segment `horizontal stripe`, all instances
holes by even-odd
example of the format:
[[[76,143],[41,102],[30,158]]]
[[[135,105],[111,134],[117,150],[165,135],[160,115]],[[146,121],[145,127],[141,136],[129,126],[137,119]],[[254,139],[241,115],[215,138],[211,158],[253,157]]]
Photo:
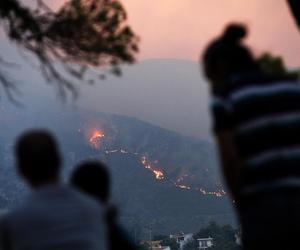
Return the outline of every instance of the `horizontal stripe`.
[[[294,147],[293,147],[276,150],[272,150],[263,153],[246,161],[246,166],[249,167],[259,167],[262,165],[266,164],[270,161],[273,161],[277,159],[284,158],[299,157],[300,155],[300,146],[298,145]]]
[[[261,83],[237,84],[227,90],[223,93],[219,93],[220,99],[215,99],[213,113],[216,127],[219,131],[226,126],[233,129],[237,151],[244,164],[241,179],[242,189],[246,192],[255,192],[284,187],[300,187],[300,86],[299,82],[295,81],[284,80],[269,82],[267,84]]]
[[[263,127],[278,125],[282,126],[287,124],[290,123],[299,122],[300,120],[300,114],[299,112],[296,112],[292,113],[279,113],[274,115],[274,114],[257,119],[253,121],[253,120],[246,123],[238,127],[237,130],[238,133],[245,133],[250,132],[253,130],[260,129]]]
[[[267,96],[265,97],[272,95],[286,93],[293,93],[298,92],[300,95],[300,85],[295,83],[290,82],[281,82],[283,83],[264,86],[255,86],[242,88],[235,91],[230,95],[230,99],[234,102],[240,101],[242,99],[252,97],[258,97]]]
[[[245,160],[254,157],[258,156],[266,152],[273,150],[281,150],[287,148],[292,148],[296,147],[300,145],[300,140],[299,136],[294,136],[300,134],[300,121],[297,122],[295,122],[278,125],[271,126],[264,126],[248,131],[244,133],[237,133],[235,129],[234,135],[236,146],[238,150],[240,157]]]
[[[230,103],[225,99],[220,97],[214,96],[213,96],[211,100],[211,107],[214,108],[221,108],[226,109],[226,111],[232,112],[230,111],[232,111],[232,107]]]
[[[295,177],[300,177],[300,155],[295,158],[282,158],[271,161],[262,165],[258,167],[251,168],[246,166],[243,167],[241,173],[241,178],[242,182],[245,186],[266,181],[278,180],[284,178],[292,176]]]
[[[248,195],[264,191],[268,191],[276,189],[289,188],[300,188],[300,177],[286,177],[284,178],[275,180],[267,181],[262,181],[262,182],[247,186],[242,188],[241,193],[243,195]]]
[[[233,105],[235,121],[237,126],[239,126],[247,122],[249,122],[255,119],[259,119],[267,116],[279,114],[290,113],[300,113],[300,93],[291,93],[287,94],[283,93],[274,96],[268,97],[251,98],[245,99]]]

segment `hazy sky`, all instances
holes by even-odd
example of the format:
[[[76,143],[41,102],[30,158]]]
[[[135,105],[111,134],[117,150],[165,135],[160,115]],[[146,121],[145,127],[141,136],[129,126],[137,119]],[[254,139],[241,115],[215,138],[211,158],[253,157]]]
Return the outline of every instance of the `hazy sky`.
[[[129,22],[141,39],[141,50],[140,59],[159,58],[176,58],[192,60],[198,60],[200,53],[209,41],[219,33],[227,23],[234,21],[245,22],[249,27],[251,32],[249,36],[248,43],[253,47],[255,52],[258,53],[268,50],[272,51],[277,54],[283,55],[289,66],[300,66],[300,34],[289,11],[286,0],[123,0],[122,2],[128,12]],[[61,4],[64,0],[55,0],[56,7]]]
[[[128,0],[123,2],[127,9],[129,14],[130,22],[142,39],[141,54],[141,58],[158,57],[177,58],[198,60],[199,53],[213,37],[223,29],[224,25],[232,21],[237,21],[246,23],[250,29],[249,44],[254,48],[257,53],[267,50],[273,51],[285,57],[289,65],[294,66],[300,66],[300,35],[292,18],[285,0],[194,0]]]
[[[168,58],[190,60],[198,60],[201,52],[212,39],[221,32],[226,24],[233,21],[243,22],[249,26],[250,33],[247,42],[257,54],[266,51],[271,51],[276,54],[284,56],[289,66],[295,67],[300,65],[300,34],[289,11],[286,0],[122,0],[129,17],[128,22],[141,38],[140,55],[140,60],[159,58]],[[87,98],[81,97],[81,101],[87,106],[102,111],[123,114],[136,117],[176,131],[182,131],[186,134],[204,136],[209,134],[209,117],[207,105],[208,91],[204,80],[201,76],[198,64],[189,62],[161,62],[160,67],[150,68],[152,64],[158,64],[153,61],[135,65],[118,80],[111,78],[103,83],[99,83],[96,88],[83,90]],[[11,73],[17,80],[22,79],[22,91],[26,90],[24,86],[28,87],[32,95],[38,97],[37,101],[41,103],[54,91],[46,91],[43,84],[37,84],[44,81],[35,70],[24,66],[21,72]],[[21,62],[15,54],[15,47],[11,47],[1,38],[0,43],[1,55],[13,62],[20,61],[20,64],[29,64],[26,62]],[[57,8],[62,4],[64,0],[44,0]],[[37,0],[22,0],[27,4],[31,4]],[[40,88],[34,88],[28,83],[36,84]],[[176,102],[180,96],[181,103]],[[203,129],[197,128],[200,123]],[[181,80],[181,75],[187,77]],[[184,127],[180,121],[185,121]]]
[[[225,25],[233,21],[242,22],[248,25],[250,30],[249,38],[247,42],[254,50],[256,54],[266,51],[271,51],[276,54],[284,56],[288,65],[293,67],[300,66],[300,31],[298,31],[288,7],[286,0],[121,0],[128,13],[129,23],[140,37],[141,39],[139,58],[142,60],[156,58],[173,58],[191,60],[198,60],[201,53],[207,44],[217,35],[222,31]],[[53,7],[57,8],[62,5],[65,0],[43,0]],[[27,4],[31,4],[36,2],[36,0],[20,0]]]

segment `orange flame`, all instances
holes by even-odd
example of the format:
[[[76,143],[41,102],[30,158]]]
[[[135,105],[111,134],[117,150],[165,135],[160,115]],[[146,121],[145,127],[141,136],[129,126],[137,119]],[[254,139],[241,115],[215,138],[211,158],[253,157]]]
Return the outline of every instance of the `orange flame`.
[[[154,174],[156,179],[160,180],[164,179],[164,175],[162,171],[158,170],[152,170]]]
[[[94,129],[92,132],[92,133],[89,139],[89,142],[92,147],[98,149],[100,148],[100,145],[99,140],[104,137],[105,137],[105,136],[104,132],[98,129]]]
[[[164,173],[160,170],[159,170],[153,166],[149,163],[146,156],[142,156],[140,160],[141,160],[142,165],[147,169],[151,171],[152,171],[152,172],[157,180],[163,180],[165,176],[164,177]]]
[[[183,184],[184,178],[189,176],[187,174],[183,174],[185,175],[178,177],[176,181],[172,181],[173,185],[178,188],[183,189],[196,191],[202,194],[203,195],[209,195],[218,197],[222,197],[226,195],[226,191],[222,189],[219,189],[215,191],[210,191],[203,189],[205,188],[198,187],[194,187]],[[151,162],[146,158],[148,157],[144,155],[140,157],[140,161],[144,168],[152,172],[157,180],[163,181],[165,178],[164,172],[151,164]],[[129,154],[131,153],[123,149],[111,149],[105,151],[106,154],[110,154],[119,152],[123,154]],[[92,136],[90,141],[97,140],[100,138],[104,137],[104,133],[100,131],[100,134],[94,133],[94,140]],[[135,155],[139,155],[139,153],[135,152],[131,154]],[[156,159],[155,163],[159,163]]]

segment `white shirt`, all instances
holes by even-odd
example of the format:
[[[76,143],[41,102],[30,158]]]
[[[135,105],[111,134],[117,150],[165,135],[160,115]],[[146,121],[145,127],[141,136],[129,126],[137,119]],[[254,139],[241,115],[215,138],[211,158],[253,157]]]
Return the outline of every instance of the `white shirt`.
[[[70,187],[58,185],[55,185],[42,188],[32,193],[24,205],[5,216],[0,223],[0,248],[6,249],[23,250],[102,250],[106,250],[106,230],[104,220],[104,210],[98,202],[89,197],[74,190]]]

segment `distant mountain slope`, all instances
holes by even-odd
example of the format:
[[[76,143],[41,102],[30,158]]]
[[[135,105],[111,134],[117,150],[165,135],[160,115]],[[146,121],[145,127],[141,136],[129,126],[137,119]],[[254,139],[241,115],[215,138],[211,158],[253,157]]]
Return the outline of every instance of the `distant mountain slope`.
[[[87,146],[94,147],[95,152],[104,153],[117,150],[122,150],[129,153],[138,155],[140,161],[144,161],[144,165],[149,165],[155,170],[160,170],[163,174],[164,180],[177,185],[188,186],[192,188],[203,188],[208,191],[216,191],[222,189],[218,172],[215,150],[213,144],[209,142],[184,136],[179,134],[139,120],[125,116],[113,115],[89,111],[77,113],[76,115],[64,114],[67,126],[60,124],[60,133],[59,137],[65,142],[73,141],[68,146],[68,150],[73,151],[76,155],[81,150],[84,142]],[[97,138],[93,143],[89,142],[94,132],[103,134],[103,137]],[[64,139],[67,135],[68,139]],[[77,148],[74,148],[76,144]]]
[[[209,195],[202,195],[195,191],[177,188],[165,182],[159,180],[155,180],[150,172],[144,170],[138,158],[133,155],[116,152],[107,156],[105,160],[110,167],[114,185],[113,191],[115,199],[120,206],[122,218],[125,225],[129,228],[133,228],[136,223],[145,227],[151,223],[153,230],[157,233],[165,233],[182,230],[187,231],[196,231],[202,226],[210,220],[216,220],[221,223],[233,223],[233,216],[230,203],[226,197],[220,197]]]
[[[210,119],[208,111],[208,85],[202,74],[201,69],[198,62],[194,61],[170,59],[152,59],[139,62],[133,66],[127,66],[123,67],[123,73],[121,78],[109,77],[104,81],[97,82],[95,85],[82,88],[82,98],[80,100],[81,105],[90,109],[106,112],[121,114],[136,117],[142,120],[153,123],[165,128],[187,135],[205,139],[210,138]]]
[[[45,124],[53,131],[59,140],[64,157],[65,167],[64,175],[67,179],[74,166],[83,159],[92,158],[97,158],[106,162],[111,172],[113,183],[113,198],[120,205],[122,217],[127,226],[131,227],[137,223],[144,225],[150,221],[155,224],[159,232],[165,232],[176,229],[197,230],[198,223],[213,219],[223,222],[233,222],[233,217],[231,207],[222,187],[218,173],[213,145],[208,142],[183,136],[177,133],[128,117],[89,111],[78,110],[74,112],[48,112],[39,116],[39,124]],[[16,176],[11,167],[14,163],[10,153],[11,145],[9,136],[1,135],[1,145],[5,145],[0,155],[0,161],[4,163],[0,177],[1,184],[0,189],[0,195],[1,207],[7,207],[21,199],[26,192],[26,188]],[[21,122],[16,117],[15,122]],[[34,125],[26,124],[29,128]]]
[[[91,73],[92,78],[95,74],[95,80],[94,84],[86,84],[83,82],[78,85],[80,90],[79,97],[74,104],[74,106],[88,110],[99,111],[107,113],[113,113],[137,118],[179,133],[204,139],[211,139],[210,126],[210,118],[208,110],[209,98],[209,87],[203,76],[198,62],[194,61],[170,59],[153,59],[139,62],[133,65],[121,67],[123,73],[121,77],[115,77],[110,75],[104,80],[100,80],[96,77],[98,74]],[[50,84],[46,84],[45,80],[31,64],[27,62],[22,62],[22,58],[19,58],[18,62],[22,67],[16,69],[15,67],[9,68],[10,74],[18,83],[21,93],[15,97],[24,105],[22,108],[12,106],[4,95],[0,103],[3,109],[11,110],[11,114],[15,114],[24,115],[24,119],[37,119],[32,117],[42,109],[63,109],[65,108],[55,95],[55,88]]]

